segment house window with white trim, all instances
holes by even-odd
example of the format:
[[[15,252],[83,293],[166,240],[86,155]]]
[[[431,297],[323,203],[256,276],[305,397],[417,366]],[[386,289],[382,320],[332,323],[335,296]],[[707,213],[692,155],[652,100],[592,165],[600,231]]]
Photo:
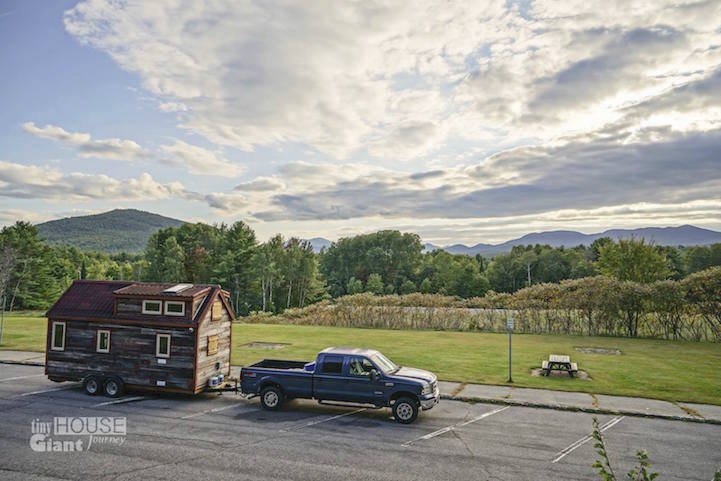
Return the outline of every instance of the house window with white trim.
[[[142,300],[142,314],[162,314],[162,302],[157,300]]]
[[[58,351],[64,351],[65,347],[66,322],[53,322],[52,325],[51,350]]]
[[[109,353],[110,349],[110,330],[98,330],[96,340],[96,352],[101,353]]]
[[[169,334],[156,334],[156,357],[165,358],[170,358],[171,335]]]
[[[185,313],[185,302],[179,301],[165,301],[165,315],[179,316],[183,316]]]

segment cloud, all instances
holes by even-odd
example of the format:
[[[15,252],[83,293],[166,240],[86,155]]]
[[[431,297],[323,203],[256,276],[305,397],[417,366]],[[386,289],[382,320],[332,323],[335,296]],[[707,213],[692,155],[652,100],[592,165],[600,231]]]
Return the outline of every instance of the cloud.
[[[114,138],[108,139],[92,139],[89,133],[69,132],[60,127],[48,124],[44,127],[37,127],[34,122],[26,122],[22,126],[25,131],[37,137],[54,140],[60,142],[65,145],[76,148],[82,157],[94,157],[118,160],[137,160],[146,157],[147,153],[135,141]]]
[[[164,154],[163,161],[169,165],[186,168],[191,173],[202,175],[207,175],[231,177],[235,177],[241,174],[243,170],[242,167],[229,161],[222,156],[220,152],[216,152],[175,139],[174,143],[160,146],[160,151]]]
[[[163,184],[155,181],[149,173],[142,173],[138,177],[120,180],[108,176],[79,173],[65,173],[49,167],[33,165],[29,165],[0,161],[0,196],[18,199],[46,199],[67,201],[100,200],[152,200],[174,198],[195,198],[194,194],[188,191],[178,182]]]

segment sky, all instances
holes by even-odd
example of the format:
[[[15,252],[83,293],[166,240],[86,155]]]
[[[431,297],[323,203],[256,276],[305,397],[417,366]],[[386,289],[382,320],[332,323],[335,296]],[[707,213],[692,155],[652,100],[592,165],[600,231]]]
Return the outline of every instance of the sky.
[[[289,1],[97,0],[79,1],[0,0],[0,225],[103,212],[115,208],[136,208],[190,221],[249,223],[262,241],[273,235],[336,238],[383,229],[410,231],[435,244],[498,242],[536,231],[564,229],[590,233],[607,229],[692,224],[721,231],[721,1],[452,1]]]

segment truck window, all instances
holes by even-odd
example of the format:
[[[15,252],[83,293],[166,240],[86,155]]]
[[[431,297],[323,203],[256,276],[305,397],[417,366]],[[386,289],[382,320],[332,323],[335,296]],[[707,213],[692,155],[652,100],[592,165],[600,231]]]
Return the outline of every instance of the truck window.
[[[329,356],[324,358],[321,368],[321,372],[325,374],[342,374],[343,357],[333,357]]]
[[[372,363],[368,359],[361,357],[354,357],[349,360],[349,375],[356,376],[368,376],[374,367]]]

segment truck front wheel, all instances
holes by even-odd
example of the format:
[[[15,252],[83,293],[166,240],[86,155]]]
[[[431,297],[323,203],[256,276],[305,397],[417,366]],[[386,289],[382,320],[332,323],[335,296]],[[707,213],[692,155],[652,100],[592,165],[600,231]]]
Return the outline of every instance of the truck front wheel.
[[[274,411],[279,409],[282,404],[283,400],[283,395],[282,391],[278,388],[274,386],[270,386],[263,389],[260,394],[260,401],[261,405],[264,409]]]
[[[393,415],[396,421],[403,424],[409,424],[415,421],[418,415],[418,403],[413,399],[406,397],[398,398],[393,405],[392,410]]]

